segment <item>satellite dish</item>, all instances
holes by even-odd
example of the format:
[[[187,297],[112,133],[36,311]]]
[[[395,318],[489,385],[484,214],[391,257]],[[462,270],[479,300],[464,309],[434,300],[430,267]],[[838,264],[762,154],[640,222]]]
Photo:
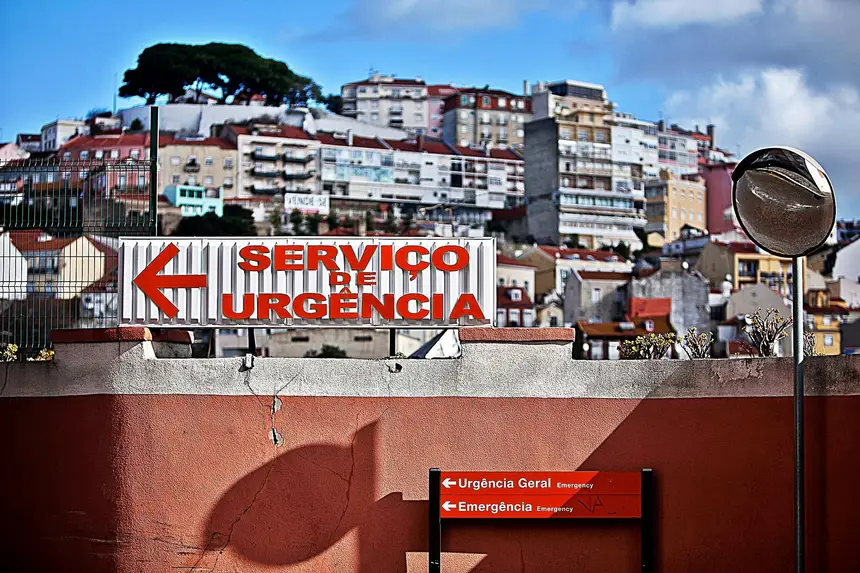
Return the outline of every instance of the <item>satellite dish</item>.
[[[739,224],[753,242],[768,253],[784,257],[801,257],[812,253],[825,243],[835,223],[836,205],[832,184],[823,169],[812,157],[801,151],[786,147],[772,147],[758,150],[745,157],[733,170],[733,206]]]

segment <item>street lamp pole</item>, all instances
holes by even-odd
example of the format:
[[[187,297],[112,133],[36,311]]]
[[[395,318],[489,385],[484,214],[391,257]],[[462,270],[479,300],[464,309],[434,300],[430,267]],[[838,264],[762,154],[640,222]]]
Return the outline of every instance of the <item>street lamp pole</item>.
[[[794,383],[793,395],[794,399],[794,520],[795,545],[795,572],[802,573],[805,569],[805,488],[804,455],[804,354],[803,265],[804,257],[794,257],[792,261],[793,269],[793,335]]]

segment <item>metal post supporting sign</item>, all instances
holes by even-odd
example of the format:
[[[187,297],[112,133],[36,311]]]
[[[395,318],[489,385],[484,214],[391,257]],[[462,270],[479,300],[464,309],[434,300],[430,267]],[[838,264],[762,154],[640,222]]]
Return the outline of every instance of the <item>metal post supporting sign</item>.
[[[529,519],[549,518],[564,519],[635,519],[639,521],[641,532],[641,571],[648,573],[655,571],[655,547],[653,473],[651,469],[644,469],[639,472],[596,472],[590,471],[554,472],[444,472],[436,467],[429,470],[428,496],[429,500],[428,523],[428,564],[430,573],[441,573],[441,535],[443,519],[504,519],[508,518]]]

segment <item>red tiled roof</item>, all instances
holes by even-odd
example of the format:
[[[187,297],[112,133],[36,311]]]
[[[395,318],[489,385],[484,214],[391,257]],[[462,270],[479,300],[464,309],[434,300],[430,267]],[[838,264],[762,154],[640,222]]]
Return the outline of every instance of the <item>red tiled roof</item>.
[[[452,86],[448,85],[427,85],[428,95],[431,97],[446,97],[453,94],[457,93],[457,89]]]
[[[497,286],[497,304],[498,308],[511,309],[530,309],[534,306],[525,288],[521,287],[501,286]],[[516,301],[510,298],[509,293],[511,291],[520,291],[520,300]]]
[[[535,268],[535,266],[527,263],[501,254],[497,254],[496,259],[496,264],[501,265],[518,266],[522,267]]]
[[[523,158],[514,151],[510,149],[491,149],[490,152],[490,157],[498,159],[523,161]]]
[[[541,245],[537,247],[546,254],[555,259],[557,253],[560,258],[569,258],[579,254],[579,260],[588,260],[589,255],[596,260],[604,262],[627,262],[624,258],[617,254],[611,251],[605,251],[581,249],[576,249],[564,247],[558,247]]]
[[[254,135],[253,131],[257,131],[256,135],[262,137],[278,137],[296,139],[312,140],[315,138],[302,129],[294,126],[282,125],[270,125],[266,124],[262,130],[258,127],[248,127],[232,125],[228,127],[238,135]]]
[[[492,210],[492,216],[493,220],[514,220],[523,218],[527,216],[527,209],[525,205],[520,205],[520,206],[508,209],[502,209]]]
[[[393,149],[401,151],[414,152],[421,152],[423,148],[419,148],[417,140],[407,139],[409,140],[385,140],[386,144]]]
[[[621,322],[590,323],[583,321],[576,322],[578,327],[588,338],[609,339],[627,339],[650,334],[666,334],[675,332],[667,316],[630,321],[635,325],[632,329],[624,330],[620,328]],[[648,331],[645,327],[646,320],[650,320],[654,323],[654,327],[652,331]]]
[[[39,252],[53,252],[61,250],[76,240],[76,237],[68,238],[55,238],[41,230],[25,230],[21,231],[10,231],[9,236],[10,240],[17,250],[22,253]]]
[[[804,310],[812,314],[848,314],[848,309],[844,307],[835,305],[823,306],[822,307],[814,306],[804,305]]]
[[[377,139],[358,136],[353,136],[353,142],[352,147],[370,148],[377,149],[387,149],[386,145],[382,143]],[[346,137],[335,137],[333,133],[319,132],[316,135],[316,139],[322,143],[328,145],[332,145],[349,147]]]
[[[453,155],[454,153],[443,141],[439,140],[429,140],[425,138],[422,143],[422,147],[426,152],[435,154],[448,155]]]
[[[477,149],[469,147],[459,146],[453,146],[460,155],[476,157],[488,157],[485,151],[481,149]]]
[[[118,134],[87,136],[81,136],[75,137],[63,145],[59,151],[63,151],[71,149],[90,149],[105,148],[128,147],[143,147],[149,144],[149,133],[126,133],[124,134]]]
[[[667,316],[671,314],[671,298],[637,298],[635,297],[630,299],[629,310],[629,316],[633,318],[639,318]]]
[[[237,145],[230,141],[219,138],[211,137],[200,139],[195,139],[177,138],[170,136],[160,136],[159,143],[159,147],[176,146],[207,146],[218,147],[222,149],[237,149]]]
[[[731,252],[737,254],[756,254],[759,252],[757,248],[753,243],[735,242],[728,243],[716,242],[716,244],[726,248]]]
[[[581,278],[585,280],[613,280],[623,282],[629,281],[631,277],[631,273],[615,272],[591,271],[577,271]]]

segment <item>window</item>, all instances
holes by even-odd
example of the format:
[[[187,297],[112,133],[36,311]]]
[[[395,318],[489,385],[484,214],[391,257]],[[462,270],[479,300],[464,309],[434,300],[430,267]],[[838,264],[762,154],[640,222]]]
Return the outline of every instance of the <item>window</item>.
[[[700,191],[698,193],[698,201],[701,202],[703,201],[703,193],[704,192]]]
[[[225,156],[223,165],[225,169],[229,169],[233,167],[233,158],[231,157],[226,157]]]
[[[54,181],[54,175],[53,173],[49,173],[47,174],[46,175],[46,183],[53,183]]]
[[[587,141],[588,139],[588,131],[586,130],[579,130],[577,134],[578,140],[581,141]]]
[[[87,177],[88,173],[88,171],[86,170],[81,170],[79,174],[80,179],[84,179]]]
[[[180,183],[180,176],[178,175],[173,175],[172,178],[172,184],[177,185]]]
[[[67,180],[71,178],[71,172],[63,172],[62,174],[62,178],[65,180]]]
[[[463,133],[467,133],[468,131],[468,127],[465,125],[461,125],[460,128],[460,132]]]
[[[204,179],[204,184],[207,185],[213,185],[214,181],[213,177],[211,176],[206,176]]]
[[[498,107],[501,108],[505,108],[506,106],[506,99],[504,98],[498,98]]]
[[[118,178],[118,187],[120,188],[124,188],[126,187],[127,177],[126,175],[119,175]]]
[[[560,138],[564,140],[569,140],[571,135],[570,128],[565,127],[560,129]]]
[[[371,103],[371,108],[374,109],[379,109],[379,101],[377,100],[373,100]]]
[[[112,149],[110,153],[110,158],[113,159],[117,159],[119,156],[119,151],[116,149]]]
[[[189,185],[193,186],[197,184],[196,176],[192,176],[194,175],[188,177],[188,185]]]
[[[832,324],[832,317],[830,316],[826,316],[822,317],[822,325],[825,326],[831,326]]]
[[[517,132],[517,136],[521,138],[524,137],[524,130],[522,129],[518,129]]]
[[[519,100],[515,103],[517,103],[517,108],[520,109],[524,109],[524,102],[521,100]]]
[[[482,105],[486,106],[490,106],[491,104],[491,98],[488,96],[483,96],[482,101]]]
[[[70,152],[64,152],[63,156],[63,160],[66,161],[70,160],[70,156],[71,156]]]
[[[95,153],[95,158],[98,159],[103,159],[104,155],[104,154],[103,150],[96,150]]]
[[[701,212],[698,212],[698,220],[701,224],[703,221],[703,212],[699,211]]]
[[[88,150],[84,150],[80,152],[80,159],[83,160],[87,160],[89,157],[89,152]]]
[[[521,301],[522,299],[520,290],[513,290],[513,289],[509,291],[509,296],[512,301],[517,302]]]
[[[206,157],[204,161],[205,165],[210,166],[214,164],[214,158],[212,157]]]
[[[146,186],[146,176],[141,174],[142,175],[138,175],[138,178],[137,183],[138,187],[142,189]]]
[[[498,281],[498,285],[500,286],[504,286],[505,282],[504,283],[504,278],[499,278]]]
[[[174,165],[180,165],[181,161],[181,158],[178,156],[172,156],[171,159],[171,164]]]
[[[372,112],[371,115],[371,119],[374,121],[378,121],[379,119],[379,113],[377,112]]]
[[[682,220],[686,220],[686,210],[682,208],[680,211],[681,219]]]
[[[681,200],[685,200],[686,198],[685,192],[686,191],[682,190],[680,192],[680,198]]]
[[[228,177],[223,180],[223,185],[227,187],[228,187],[232,186],[233,182],[232,178]]]
[[[558,318],[555,316],[551,316],[550,319],[550,326],[553,327],[557,327],[558,325]]]
[[[414,115],[415,121],[418,122],[423,122],[424,120],[423,113],[417,112]]]
[[[461,105],[467,105],[468,103],[468,96],[464,95],[462,95],[460,99],[461,103]]]
[[[834,339],[833,335],[827,334],[825,334],[823,338],[824,338],[824,346],[827,347],[832,347],[834,344]]]
[[[600,302],[602,298],[602,289],[599,287],[594,287],[592,290],[592,304],[596,304]]]
[[[130,156],[131,158],[136,160],[140,158],[140,151],[136,149],[132,150],[131,149]]]
[[[672,207],[672,218],[677,218],[678,216],[678,212],[677,208]]]
[[[197,157],[194,155],[189,155],[187,158],[187,164],[190,165],[197,165]],[[261,147],[254,150],[257,152],[262,152],[262,148]]]

